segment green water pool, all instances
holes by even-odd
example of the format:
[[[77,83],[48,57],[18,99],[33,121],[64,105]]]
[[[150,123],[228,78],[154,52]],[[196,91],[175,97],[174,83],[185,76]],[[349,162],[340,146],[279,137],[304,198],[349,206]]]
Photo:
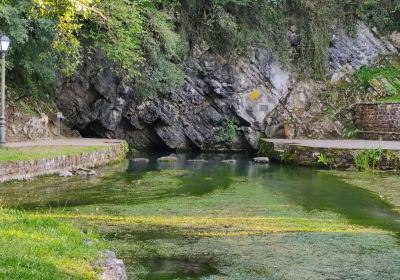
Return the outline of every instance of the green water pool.
[[[0,197],[2,205],[27,211],[44,213],[72,223],[83,230],[97,232],[126,264],[131,279],[400,279],[400,221],[399,202],[396,193],[400,191],[400,178],[394,174],[371,174],[363,176],[355,173],[322,171],[305,168],[282,166],[277,164],[254,165],[248,155],[204,154],[180,154],[176,163],[161,163],[156,160],[161,154],[142,154],[133,156],[150,158],[150,163],[139,163],[128,160],[118,164],[100,169],[97,178],[76,177],[63,179],[49,177],[27,182],[13,182],[5,184],[0,189]],[[236,159],[236,164],[221,163],[222,159]],[[188,163],[188,159],[204,159],[208,162]]]

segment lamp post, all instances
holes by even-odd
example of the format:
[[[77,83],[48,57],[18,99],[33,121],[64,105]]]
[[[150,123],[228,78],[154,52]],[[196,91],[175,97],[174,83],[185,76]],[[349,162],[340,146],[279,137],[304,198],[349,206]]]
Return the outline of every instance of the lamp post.
[[[9,47],[10,43],[10,39],[6,36],[2,35],[0,39],[0,49],[2,57],[2,68],[1,89],[1,101],[0,122],[0,147],[5,145],[6,143],[6,129],[5,108],[5,61],[6,53]]]

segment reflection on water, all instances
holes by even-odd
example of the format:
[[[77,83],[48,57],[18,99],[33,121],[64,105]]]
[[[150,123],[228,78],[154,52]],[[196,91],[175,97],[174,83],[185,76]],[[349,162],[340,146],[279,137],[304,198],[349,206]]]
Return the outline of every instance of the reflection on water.
[[[234,178],[245,177],[262,183],[268,190],[272,190],[287,197],[294,203],[309,211],[316,210],[332,211],[343,215],[352,223],[365,226],[372,226],[391,231],[400,237],[400,215],[392,210],[393,206],[382,199],[376,194],[364,189],[358,188],[340,181],[334,176],[311,169],[276,165],[256,165],[251,162],[248,156],[232,154],[179,154],[177,163],[160,163],[156,159],[164,154],[140,154],[132,156],[150,158],[150,163],[141,163],[130,161],[111,167],[101,169],[98,178],[88,179],[79,177],[69,178],[44,178],[28,182],[15,182],[4,184],[0,191],[1,202],[6,206],[27,209],[41,209],[101,204],[119,204],[128,203],[137,204],[159,199],[183,195],[200,196],[205,195],[217,189],[227,189],[233,182]],[[132,182],[140,180],[146,172],[155,171],[163,169],[190,170],[190,173],[177,176],[179,187],[172,190],[160,190],[149,193],[139,185],[132,187]],[[237,159],[237,164],[220,163],[225,159]],[[202,159],[208,162],[189,162],[188,159]]]

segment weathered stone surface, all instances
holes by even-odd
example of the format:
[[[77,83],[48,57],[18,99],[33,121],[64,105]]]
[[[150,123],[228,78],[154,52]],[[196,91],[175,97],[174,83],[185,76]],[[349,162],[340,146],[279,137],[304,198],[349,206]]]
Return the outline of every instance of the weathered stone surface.
[[[97,175],[96,171],[91,169],[88,169],[80,167],[76,169],[73,172],[74,175],[81,176],[89,176],[87,177],[95,176]]]
[[[393,103],[391,104],[358,104],[354,106],[354,122],[357,127],[361,130],[360,134],[360,138],[364,139],[375,140],[395,140],[400,141],[400,103]]]
[[[25,125],[23,129],[24,134],[30,139],[49,139],[50,137],[50,131],[48,127],[49,118],[45,115],[44,114],[41,118],[32,117]]]
[[[230,150],[257,149],[258,139],[265,134],[269,137],[322,137],[337,136],[343,127],[334,121],[317,117],[322,114],[323,108],[316,95],[324,85],[313,81],[301,81],[297,79],[298,73],[286,71],[266,49],[251,47],[245,57],[230,61],[212,53],[204,43],[195,48],[193,56],[188,63],[184,85],[173,92],[161,94],[147,101],[139,101],[135,82],[127,82],[123,76],[119,76],[110,69],[114,66],[97,53],[91,60],[86,60],[74,76],[67,79],[60,79],[57,96],[57,104],[67,118],[68,124],[79,131],[84,136],[91,137],[122,138],[139,148],[151,148],[181,150],[191,149],[202,150]],[[339,79],[346,73],[369,63],[380,54],[396,52],[395,48],[360,22],[356,37],[347,36],[344,32],[337,31],[330,50],[330,66],[333,79]],[[293,48],[298,48],[300,38],[295,25],[290,31],[289,39]],[[233,127],[234,135],[226,135],[227,122]]]
[[[395,47],[388,42],[379,37],[379,35],[364,24],[360,22],[357,27],[357,33],[355,37],[346,34],[344,31],[338,30],[334,36],[330,50],[330,64],[333,74],[332,79],[337,80],[350,71],[353,71],[370,62],[381,54],[387,54],[396,52]]]
[[[236,164],[237,162],[237,160],[232,160],[234,159],[230,160],[223,160],[220,162],[227,164]]]
[[[158,161],[161,162],[177,162],[178,160],[179,159],[175,156],[164,156],[166,157],[162,157],[158,158]]]
[[[253,159],[254,162],[260,164],[266,164],[270,162],[270,159],[267,157],[257,157]]]
[[[145,158],[134,158],[132,159],[129,160],[136,163],[149,163],[150,161],[149,159]]]
[[[62,170],[58,172],[58,176],[63,177],[72,177],[74,174],[71,172],[67,170]]]
[[[398,49],[400,49],[400,32],[395,32],[389,36],[389,39],[394,46]]]
[[[117,258],[114,252],[110,251],[105,251],[103,254],[103,259],[101,264],[102,272],[100,276],[100,280],[128,280],[128,279],[125,266],[123,261]]]

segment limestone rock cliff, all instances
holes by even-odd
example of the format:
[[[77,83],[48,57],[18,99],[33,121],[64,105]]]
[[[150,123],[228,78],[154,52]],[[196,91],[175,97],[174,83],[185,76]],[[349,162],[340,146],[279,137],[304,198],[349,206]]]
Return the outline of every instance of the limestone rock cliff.
[[[259,137],[263,136],[274,137],[327,137],[339,134],[342,125],[334,120],[316,118],[324,109],[315,94],[325,86],[321,83],[309,80],[302,80],[296,70],[289,71],[282,67],[266,49],[256,48],[250,49],[248,55],[232,62],[210,52],[207,46],[199,46],[187,66],[185,81],[182,87],[175,91],[161,93],[156,97],[143,101],[137,96],[134,82],[127,83],[123,76],[115,74],[110,63],[99,54],[85,61],[72,77],[60,79],[56,102],[67,118],[68,124],[84,136],[95,137],[123,138],[139,148],[153,148],[215,150],[238,150],[256,148]],[[330,69],[333,81],[339,79],[349,72],[369,63],[379,55],[397,52],[393,46],[360,22],[356,37],[351,37],[340,31],[336,32],[330,47]],[[298,47],[297,34],[290,34],[291,42],[294,49]]]

